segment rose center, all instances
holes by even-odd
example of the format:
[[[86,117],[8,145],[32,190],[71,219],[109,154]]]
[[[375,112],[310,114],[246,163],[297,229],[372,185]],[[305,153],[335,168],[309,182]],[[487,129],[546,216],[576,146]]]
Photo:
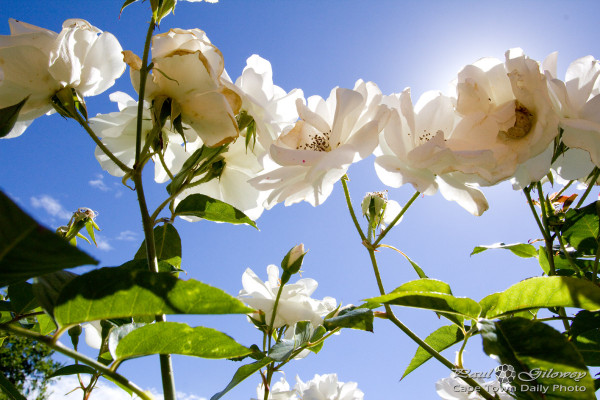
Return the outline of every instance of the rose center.
[[[330,143],[330,130],[329,132],[319,133],[313,135],[309,134],[308,139],[304,144],[297,145],[296,149],[308,150],[324,152],[330,152],[332,149]]]
[[[514,126],[503,132],[506,136],[512,139],[519,139],[524,137],[528,135],[532,128],[534,120],[534,114],[522,104],[518,100],[515,103],[515,121]]]

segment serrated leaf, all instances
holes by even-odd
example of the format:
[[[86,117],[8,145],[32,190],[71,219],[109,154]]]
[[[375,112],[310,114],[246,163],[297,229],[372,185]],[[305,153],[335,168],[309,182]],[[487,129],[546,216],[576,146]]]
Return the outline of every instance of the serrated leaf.
[[[496,243],[491,245],[485,246],[479,246],[475,247],[470,255],[477,254],[490,249],[505,249],[509,250],[514,254],[520,257],[525,258],[532,258],[538,256],[538,251],[533,245],[529,244],[520,243],[510,244],[500,243]]]
[[[133,270],[129,268],[113,267],[91,271],[72,280],[62,291],[54,310],[55,319],[62,326],[89,321],[145,315],[174,314],[245,314],[253,311],[240,301],[221,290],[192,279],[184,281],[173,276],[169,273],[153,273],[149,271]]]
[[[427,309],[438,312],[456,314],[471,318],[477,318],[481,310],[480,305],[472,299],[464,297],[454,297],[451,293],[450,287],[446,283],[432,279],[421,279],[413,281],[407,282],[390,293],[385,295],[368,299],[365,301],[372,302]]]
[[[247,378],[266,366],[273,361],[273,360],[268,357],[263,358],[263,359],[250,364],[245,365],[239,368],[234,375],[232,379],[222,392],[217,393],[210,398],[210,400],[217,400],[223,397],[229,391]]]
[[[348,328],[373,332],[373,322],[374,318],[373,311],[367,308],[360,308],[352,307],[352,308],[341,310],[337,316],[324,320],[323,324],[326,329],[330,331],[338,327],[344,328]]]
[[[87,264],[97,264],[97,261],[85,253],[69,244],[53,232],[43,227],[25,213],[1,191],[0,193],[0,287],[55,271]]]
[[[19,391],[4,375],[4,373],[0,373],[0,389],[7,395],[9,400],[27,400]]]
[[[0,109],[0,139],[6,136],[10,133],[17,121],[19,113],[24,105],[28,101],[29,96],[23,99],[23,100],[16,104],[5,108]]]
[[[598,213],[598,207],[600,207],[600,202],[596,201],[580,209],[572,209],[567,212],[565,216],[565,221],[561,228],[561,233],[571,246],[575,248],[580,254],[587,255],[595,255],[598,247],[598,237],[600,230],[600,221]]]
[[[181,266],[181,256],[182,254],[181,239],[175,227],[171,224],[166,224],[154,228],[154,239],[157,258],[160,261],[165,261],[179,269]],[[134,259],[147,259],[146,248],[146,241],[144,240],[135,255]]]
[[[51,375],[47,378],[54,378],[54,377],[71,375],[80,374],[88,374],[92,375],[96,373],[96,370],[86,365],[78,364],[70,365],[61,368],[56,371]]]
[[[184,323],[170,322],[160,322],[141,327],[132,331],[120,341],[116,349],[117,359],[123,359],[154,354],[178,354],[212,359],[240,357],[252,353],[250,349],[241,345],[227,335],[214,329],[203,327],[191,327]]]
[[[440,352],[463,340],[464,336],[462,331],[457,325],[452,325],[448,326],[444,326],[439,328],[429,335],[424,341],[434,349],[439,352]],[[433,356],[421,347],[419,347],[401,378],[402,379],[427,361]]]
[[[484,318],[494,318],[505,314],[532,309],[555,307],[572,307],[595,311],[600,310],[600,288],[588,281],[569,277],[553,276],[549,277],[539,277],[527,279],[512,286],[498,296],[495,306],[490,307]]]
[[[499,357],[501,363],[512,365],[516,372],[516,377],[513,383],[519,395],[528,398],[530,391],[522,391],[522,387],[528,388],[533,387],[546,389],[545,399],[595,399],[594,390],[594,383],[585,365],[581,356],[573,345],[560,333],[544,323],[518,318],[510,318],[494,322],[487,320],[480,320],[478,326],[482,336],[484,350],[487,354]],[[557,377],[558,374],[542,374],[538,371],[550,371],[574,374],[579,374],[580,380],[566,377]],[[569,391],[559,389],[566,386],[583,386],[583,391]]]
[[[193,194],[188,196],[178,204],[175,210],[175,214],[179,216],[192,216],[216,222],[224,222],[234,224],[247,224],[258,229],[254,221],[253,221],[241,211],[230,205],[219,200],[200,194]]]

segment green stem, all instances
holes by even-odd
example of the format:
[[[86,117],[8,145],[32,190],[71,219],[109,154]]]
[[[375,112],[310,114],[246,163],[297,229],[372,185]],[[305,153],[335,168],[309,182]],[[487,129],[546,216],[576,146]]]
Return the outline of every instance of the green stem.
[[[567,188],[571,186],[571,184],[575,181],[571,180],[556,194],[555,198],[557,198],[561,196],[566,190]]]
[[[347,175],[344,175],[341,179],[349,211],[350,211],[351,217],[358,232],[362,240],[364,243],[367,239],[362,230],[359,223],[353,208],[352,205],[348,187],[347,182],[349,179]]]
[[[8,332],[20,336],[28,337],[46,345],[56,351],[93,368],[134,392],[142,399],[147,400],[152,400],[152,398],[136,385],[123,376],[113,371],[106,366],[77,352],[70,349],[60,343],[55,343],[52,338],[14,325],[0,324],[0,330]]]
[[[142,170],[135,170],[132,177],[136,190],[141,214],[146,246],[146,253],[149,270],[158,274],[158,263],[154,235],[154,220],[150,217],[144,193],[142,178]],[[161,373],[165,400],[175,400],[176,393],[175,388],[174,375],[171,358],[170,354],[162,354],[159,356],[160,360]],[[167,320],[164,315],[158,315],[155,322],[163,322]]]
[[[549,275],[555,275],[556,271],[555,272],[554,255],[552,249],[553,241],[550,235],[548,220],[548,209],[550,205],[546,203],[546,199],[544,195],[542,186],[540,182],[537,182],[537,187],[540,205],[542,213],[543,232],[545,240],[548,256],[549,263],[550,267],[550,271]],[[563,307],[558,307],[558,314],[563,317],[567,317],[565,311]],[[565,329],[568,333],[570,331],[570,327],[567,320],[563,319],[562,321]]]
[[[270,351],[272,341],[273,331],[273,327],[275,319],[277,309],[284,285],[282,282],[279,287],[275,300],[270,321],[267,327],[268,343],[268,351]],[[271,379],[274,372],[274,368],[272,363],[267,366],[267,372],[264,396],[264,400],[267,400],[270,388]]]
[[[550,276],[555,275],[555,268],[553,255],[552,250],[552,241],[548,235],[547,235],[541,220],[538,215],[533,202],[530,193],[531,189],[532,188],[528,187],[523,189],[523,193],[524,193],[527,199],[530,208],[538,226],[544,238],[546,245],[546,250],[550,269],[549,274]],[[544,200],[540,199],[540,203]]]
[[[600,175],[600,170],[598,167],[594,167],[592,178],[590,181],[586,190],[575,207],[576,208],[580,208],[583,203],[591,191],[597,180]]]
[[[72,117],[80,124],[92,139],[98,146],[121,170],[127,174],[131,173],[132,169],[127,166],[116,157],[102,142],[91,128],[86,120],[82,116],[77,113],[73,113]]]
[[[172,180],[175,178],[171,172],[165,162],[164,157],[161,151],[158,151],[157,153],[162,166],[169,177],[171,181]]]
[[[148,64],[148,60],[151,41],[153,32],[154,32],[156,19],[156,15],[153,14],[148,29],[145,41],[142,62],[140,72],[140,81],[137,116],[136,137],[136,145],[135,166],[139,162],[141,150],[142,129],[143,123],[143,115],[146,81],[149,71]]]
[[[402,217],[415,200],[417,199],[420,194],[417,190],[408,202],[407,202],[399,213],[389,225],[383,230],[379,236],[372,245],[376,247],[378,244],[396,224]]]
[[[600,246],[598,246],[594,261],[593,268],[593,272],[592,281],[593,283],[597,283],[598,279],[597,274],[598,276],[598,268],[600,257]]]
[[[358,232],[369,253],[374,272],[379,290],[381,295],[385,295],[385,290],[381,278],[375,255],[375,251],[376,245],[398,221],[418,196],[420,192],[416,192],[408,203],[404,206],[402,210],[386,230],[384,230],[377,241],[373,244],[366,242],[366,238],[359,225],[354,212],[352,205],[348,188],[346,182],[348,176],[342,177],[342,182],[348,208]],[[457,367],[420,338],[401,322],[396,317],[388,304],[384,304],[386,312],[387,318],[399,328],[408,336],[432,356],[452,371]],[[470,386],[478,388],[478,392],[487,400],[492,400],[494,399],[481,385],[471,378],[461,378]]]
[[[572,258],[567,251],[561,234],[557,230],[556,234],[560,247],[562,251],[567,259],[569,263],[576,272],[577,277],[581,279],[583,272],[576,264]]]
[[[384,304],[384,305],[388,319],[404,332],[408,336],[433,357],[452,371],[458,367],[456,365],[444,357],[423,340],[419,337],[406,326],[396,317],[388,304]],[[381,295],[385,295],[385,291],[382,282],[374,252],[375,251],[371,248],[368,250],[379,289]],[[471,378],[464,378],[460,378],[470,386],[478,388],[478,392],[487,400],[492,400],[495,398],[487,392],[478,382]]]

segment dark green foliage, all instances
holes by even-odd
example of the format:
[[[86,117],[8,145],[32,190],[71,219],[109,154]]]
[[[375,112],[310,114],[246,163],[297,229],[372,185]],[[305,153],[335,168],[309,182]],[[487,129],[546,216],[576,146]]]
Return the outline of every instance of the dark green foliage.
[[[50,376],[62,366],[60,364],[51,359],[52,350],[45,346],[33,340],[26,338],[14,336],[7,336],[0,348],[0,373],[18,388],[28,399],[43,400],[48,398],[46,391]],[[5,400],[10,398],[0,390],[0,400]],[[31,397],[37,392],[37,397]]]

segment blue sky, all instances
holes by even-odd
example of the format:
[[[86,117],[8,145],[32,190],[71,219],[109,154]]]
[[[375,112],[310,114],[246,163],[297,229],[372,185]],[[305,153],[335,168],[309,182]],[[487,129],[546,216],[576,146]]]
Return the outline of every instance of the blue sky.
[[[587,55],[600,56],[598,18],[600,3],[589,1],[504,1],[500,2],[363,0],[222,0],[216,5],[180,2],[175,14],[163,20],[160,33],[174,27],[203,29],[224,55],[226,68],[233,80],[239,76],[249,55],[258,54],[272,62],[275,83],[287,90],[302,88],[306,96],[317,94],[325,97],[334,86],[351,87],[358,78],[374,81],[386,95],[411,86],[414,100],[425,90],[445,90],[462,66],[485,56],[503,58],[507,48],[522,47],[527,55],[540,61],[552,51],[559,51],[559,78],[572,60]],[[278,264],[287,250],[302,241],[310,251],[305,259],[303,276],[316,279],[320,284],[313,297],[331,296],[347,305],[378,294],[370,264],[345,207],[341,185],[337,184],[331,197],[316,209],[306,203],[290,207],[276,206],[257,221],[260,231],[244,226],[179,221],[175,224],[183,239],[183,265],[188,277],[198,279],[235,294],[241,289],[241,275],[248,266],[265,280],[267,264]],[[38,119],[20,138],[0,141],[1,188],[37,219],[52,227],[66,223],[68,213],[83,205],[99,212],[101,246],[97,249],[81,244],[105,265],[118,265],[132,257],[141,242],[141,225],[134,194],[102,169],[93,157],[94,145],[76,124],[55,115]],[[456,295],[479,299],[527,277],[541,274],[536,263],[499,251],[468,257],[474,246],[499,242],[522,242],[539,237],[522,194],[506,183],[485,190],[491,209],[478,218],[438,196],[419,198],[401,224],[384,241],[407,252],[430,276],[449,283]],[[328,341],[321,353],[290,364],[285,374],[292,383],[297,374],[305,381],[317,374],[337,372],[340,381],[356,381],[368,399],[436,398],[434,382],[449,375],[449,371],[433,361],[399,381],[417,346],[389,323],[377,319],[374,333],[347,331]],[[141,55],[149,8],[148,2],[130,5],[119,18],[120,1],[4,1],[0,10],[0,21],[14,18],[57,31],[66,18],[82,18],[117,36],[123,48]],[[229,362],[174,357],[177,390],[206,399],[226,385],[239,364]],[[194,325],[204,325],[223,330],[247,346],[262,339],[243,316],[176,318]],[[390,290],[417,277],[402,257],[385,248],[378,254],[386,289]],[[365,192],[387,189],[377,180],[372,157],[350,167],[350,189],[357,207]],[[127,362],[120,371],[143,387],[161,389],[157,356]],[[398,309],[397,316],[423,338],[445,322],[423,310]],[[134,95],[127,73],[107,93],[87,100],[90,115],[116,111],[107,94],[118,89]],[[477,338],[468,345],[465,362],[473,370],[487,371],[497,364],[483,354]],[[235,388],[226,399],[248,399],[255,396],[258,375]],[[146,188],[150,203],[156,206],[165,196],[164,186],[147,179]],[[413,195],[412,187],[389,190],[389,197],[403,204]],[[1,22],[0,34],[8,34],[8,23]],[[444,353],[453,360],[455,349]]]

